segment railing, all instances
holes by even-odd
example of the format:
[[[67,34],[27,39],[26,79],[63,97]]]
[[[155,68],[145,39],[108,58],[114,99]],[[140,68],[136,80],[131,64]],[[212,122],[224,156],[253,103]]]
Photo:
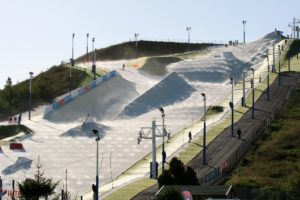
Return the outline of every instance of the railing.
[[[254,127],[252,131],[236,149],[226,158],[225,158],[217,168],[212,168],[206,172],[204,176],[200,179],[200,183],[203,185],[207,185],[212,184],[217,181],[223,176],[227,174],[229,172],[234,169],[234,168],[240,161],[253,144],[258,138],[258,137],[262,135],[269,124],[282,109],[282,108],[291,95],[295,90],[295,88],[289,88],[288,92],[286,94],[285,98],[281,98],[279,102],[277,102],[269,116],[263,120],[262,120],[258,126]],[[194,169],[198,172],[204,168],[204,166],[203,165],[199,165]]]

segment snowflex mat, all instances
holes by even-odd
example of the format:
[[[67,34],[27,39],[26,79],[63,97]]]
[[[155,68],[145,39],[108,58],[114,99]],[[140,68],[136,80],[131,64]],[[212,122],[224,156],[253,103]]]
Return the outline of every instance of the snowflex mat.
[[[57,122],[69,122],[78,120],[82,120],[88,115],[97,119],[98,120],[109,119],[113,117],[118,110],[123,108],[123,105],[128,103],[133,98],[137,96],[137,94],[135,91],[134,84],[122,78],[116,71],[112,71],[104,76],[79,89],[72,91],[70,95],[68,95],[61,99],[55,102],[46,109],[44,114],[44,118],[50,121]]]

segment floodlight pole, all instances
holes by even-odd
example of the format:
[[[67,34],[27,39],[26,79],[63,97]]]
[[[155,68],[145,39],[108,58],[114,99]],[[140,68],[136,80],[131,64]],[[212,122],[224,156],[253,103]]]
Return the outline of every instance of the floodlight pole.
[[[96,50],[94,46],[95,38],[93,38],[92,41],[93,55],[92,70],[94,76],[93,79],[94,81],[96,78]]]
[[[255,94],[254,91],[255,93],[254,84],[254,69],[253,68],[249,69],[252,71],[252,119],[254,119],[254,98]]]
[[[273,57],[272,70],[273,73],[276,72],[275,65],[275,45],[273,42]]]
[[[245,28],[246,20],[244,20],[242,21],[243,25],[243,35],[244,45],[246,43],[245,40]]]
[[[270,96],[269,81],[269,73],[270,69],[269,64],[269,56],[267,53],[267,101],[270,101]]]
[[[231,111],[231,135],[233,138],[234,134],[234,81],[233,77],[230,78],[232,87],[231,106],[230,104]]]
[[[74,41],[75,33],[73,33],[72,36],[72,54],[71,63],[69,70],[70,68],[69,75],[69,92],[71,96],[72,85],[71,81],[72,73],[72,69],[71,67],[74,67]]]
[[[280,60],[281,54],[280,45],[278,45],[278,56],[279,54],[278,63],[278,67],[279,65],[278,72],[278,85],[281,86],[281,65]]]
[[[2,196],[3,186],[1,175],[0,177],[0,200],[2,200]]]
[[[242,102],[242,106],[246,106],[245,93],[245,74],[244,71],[242,75],[243,81],[243,91]]]
[[[164,138],[165,136],[165,131],[166,133],[165,128],[164,121],[165,115],[164,110],[161,106],[159,109],[162,115],[163,125],[162,131],[163,137],[162,135],[163,140],[162,147],[162,172],[164,172],[164,165],[166,157],[165,146]]]
[[[86,49],[87,53],[86,53],[88,56],[88,43],[89,33],[86,34],[87,39],[87,43],[85,44],[87,44],[87,48]]]
[[[190,33],[191,27],[186,27],[186,29],[188,33],[188,44],[190,44]]]
[[[100,138],[98,130],[94,129],[93,130],[92,129],[93,133],[97,135],[96,139],[94,140],[97,142],[96,153],[96,189],[95,196],[96,196],[95,200],[98,200],[99,198],[99,169],[98,171],[99,167],[99,144]]]
[[[203,131],[203,165],[207,164],[206,163],[206,98],[205,93],[200,94],[203,96],[204,106],[204,116]]]
[[[31,116],[32,102],[32,84],[33,72],[29,72],[30,77],[29,82],[29,113],[28,111],[29,116],[29,120],[31,120]]]
[[[134,33],[135,41],[136,51],[136,55],[138,55],[138,46],[137,39],[139,35],[138,33]]]

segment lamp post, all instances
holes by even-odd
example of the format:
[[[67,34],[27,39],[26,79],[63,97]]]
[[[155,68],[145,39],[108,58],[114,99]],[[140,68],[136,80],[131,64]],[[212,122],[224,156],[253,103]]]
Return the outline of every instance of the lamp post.
[[[254,119],[254,97],[255,93],[253,92],[255,92],[254,87],[254,69],[253,68],[249,69],[252,71],[252,119]]]
[[[276,72],[275,65],[275,45],[273,42],[272,48],[273,46],[272,50],[273,48],[273,58],[272,67],[272,71],[273,73]]]
[[[268,52],[266,58],[267,56],[267,101],[270,101],[270,97],[269,82],[269,73],[270,69],[269,60],[269,55]]]
[[[190,44],[190,33],[191,27],[186,27],[186,29],[188,33],[188,44]]]
[[[86,34],[87,40],[87,44],[86,42],[87,46],[87,50],[86,48],[87,52],[86,54],[88,55],[88,43],[89,33]]]
[[[136,51],[136,55],[138,55],[138,46],[137,39],[139,35],[138,33],[134,33],[135,41]]]
[[[99,143],[100,139],[98,130],[94,129],[92,130],[95,135],[97,136],[95,140],[96,140],[97,144],[96,157],[96,185],[95,198],[96,196],[95,200],[98,200],[99,198],[98,194],[99,188],[99,174],[98,167],[99,169],[98,165],[99,167],[98,163],[99,164],[98,160],[99,162]]]
[[[72,58],[70,59],[71,63],[69,72],[69,92],[71,96],[71,90],[72,86],[71,81],[72,74],[72,70],[71,66],[74,67],[74,39],[75,35],[73,32],[72,37]]]
[[[162,115],[161,114],[163,121],[163,131],[162,135],[163,133],[162,139],[163,137],[162,150],[162,172],[164,172],[164,165],[166,158],[165,145],[164,143],[165,131],[166,133],[165,128],[164,121],[165,115],[164,110],[161,106],[159,109]]]
[[[279,65],[278,72],[278,85],[281,86],[281,62],[280,64],[281,51],[280,47],[282,46],[278,45],[278,53],[279,57],[278,60],[278,67]]]
[[[32,102],[32,84],[33,72],[29,72],[30,77],[29,82],[29,113],[28,111],[29,116],[29,120],[31,120],[31,110],[32,104],[31,106]]]
[[[202,97],[203,95],[204,107],[204,116],[203,131],[203,165],[207,164],[206,163],[206,98],[205,93],[201,93]]]
[[[92,41],[93,56],[92,69],[92,71],[94,75],[93,80],[97,79],[96,78],[96,49],[94,47],[95,38],[93,38]]]
[[[242,21],[243,25],[243,35],[244,45],[245,43],[245,28],[246,20],[244,20]]]
[[[230,105],[231,111],[231,135],[233,138],[234,134],[234,97],[233,99],[234,95],[233,96],[234,92],[234,82],[233,77],[230,78],[232,87],[232,93]]]
[[[3,187],[2,184],[3,186],[2,182],[1,175],[0,178],[0,200],[2,200],[2,195]]]

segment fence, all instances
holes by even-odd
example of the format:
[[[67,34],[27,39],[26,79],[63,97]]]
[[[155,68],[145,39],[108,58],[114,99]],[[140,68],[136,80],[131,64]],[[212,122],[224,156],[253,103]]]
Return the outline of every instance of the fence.
[[[56,101],[45,109],[44,114],[44,118],[52,112],[53,112],[59,109],[65,105],[69,103],[80,96],[95,88],[99,85],[105,82],[118,75],[118,72],[114,70],[99,78],[93,81],[87,85],[83,87],[73,90],[70,94]]]
[[[207,171],[204,176],[200,179],[200,183],[203,185],[207,185],[212,184],[217,181],[223,176],[225,175],[233,169],[239,162],[250,148],[254,142],[258,139],[258,137],[262,135],[269,124],[282,109],[286,102],[294,91],[295,91],[295,87],[292,88],[290,87],[286,94],[285,98],[282,98],[275,104],[273,109],[271,113],[262,120],[260,122],[258,126],[254,127],[252,131],[244,140],[225,160],[221,161],[221,165],[216,168],[212,168]],[[204,166],[199,166],[194,169],[198,172],[204,168]]]

